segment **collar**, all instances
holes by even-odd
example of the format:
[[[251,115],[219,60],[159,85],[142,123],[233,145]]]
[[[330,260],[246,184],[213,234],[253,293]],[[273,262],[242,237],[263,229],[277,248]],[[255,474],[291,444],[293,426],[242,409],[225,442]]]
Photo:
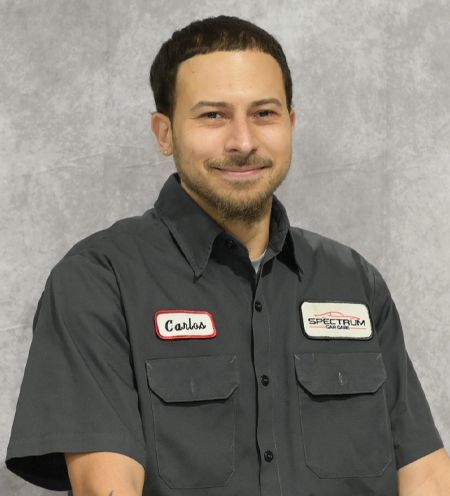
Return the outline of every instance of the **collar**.
[[[214,242],[219,235],[232,240],[237,244],[243,244],[224,230],[181,186],[179,174],[175,172],[169,176],[164,184],[154,205],[156,211],[175,239],[194,272],[196,277],[200,277],[204,271],[209,259]],[[303,272],[300,266],[286,210],[277,197],[273,194],[268,248],[265,254],[266,260],[271,255],[276,255],[282,251],[286,253],[295,266],[300,277]]]

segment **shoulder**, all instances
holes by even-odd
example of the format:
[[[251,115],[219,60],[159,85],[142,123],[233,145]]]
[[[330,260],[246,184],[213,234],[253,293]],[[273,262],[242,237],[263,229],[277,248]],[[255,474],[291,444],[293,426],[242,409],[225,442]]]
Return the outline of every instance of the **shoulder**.
[[[150,242],[153,239],[158,238],[158,231],[163,231],[164,229],[153,207],[141,215],[132,216],[119,219],[109,226],[94,232],[78,240],[63,256],[56,265],[65,264],[69,262],[76,263],[76,260],[85,260],[102,265],[113,265],[115,261],[131,258],[135,257],[136,251],[140,250],[143,244]]]
[[[341,280],[343,284],[358,280],[366,287],[373,297],[375,292],[380,292],[388,295],[389,291],[380,270],[369,260],[353,247],[321,234],[303,228],[291,226],[290,230],[297,258],[306,276],[320,278],[324,281],[334,279]]]
[[[64,306],[68,303],[87,306],[92,302],[98,305],[103,300],[105,308],[110,301],[119,301],[122,275],[127,275],[131,266],[138,258],[137,254],[146,251],[142,244],[148,241],[160,226],[153,208],[140,215],[119,219],[109,226],[94,232],[77,241],[51,268],[45,282],[44,288],[38,303],[38,311],[46,295],[52,299],[57,297],[58,305]]]
[[[291,231],[295,248],[299,255],[308,256],[327,264],[331,264],[338,268],[361,269],[362,267],[365,271],[369,271],[377,270],[373,264],[369,261],[359,252],[351,246],[345,244],[324,235],[299,227],[291,227]]]

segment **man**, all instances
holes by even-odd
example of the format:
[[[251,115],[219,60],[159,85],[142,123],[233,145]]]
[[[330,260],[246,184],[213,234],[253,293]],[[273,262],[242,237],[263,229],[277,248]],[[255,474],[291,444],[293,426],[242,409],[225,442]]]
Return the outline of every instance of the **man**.
[[[405,346],[400,321],[386,284],[377,270],[354,250],[329,239],[289,225],[285,209],[273,193],[286,177],[291,164],[292,136],[296,116],[291,107],[292,90],[288,65],[277,42],[266,31],[236,18],[223,16],[195,22],[163,45],[152,66],[151,79],[158,111],[152,115],[151,126],[163,154],[173,154],[177,171],[168,178],[153,208],[140,216],[123,219],[77,243],[53,269],[47,281],[33,323],[34,334],[18,402],[6,461],[9,469],[34,484],[57,490],[73,489],[73,495],[167,496],[177,494],[295,496],[314,494],[339,496],[358,495],[445,496],[450,488],[450,463]]]

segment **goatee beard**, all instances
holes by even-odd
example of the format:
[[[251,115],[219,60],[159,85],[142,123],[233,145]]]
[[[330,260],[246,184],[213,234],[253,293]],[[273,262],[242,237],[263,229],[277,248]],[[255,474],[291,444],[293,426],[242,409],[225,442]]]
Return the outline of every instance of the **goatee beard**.
[[[209,188],[190,181],[177,165],[177,170],[180,177],[183,181],[190,189],[210,206],[212,210],[216,212],[217,217],[220,222],[234,221],[239,220],[250,226],[263,217],[270,206],[272,196],[271,192],[260,195],[251,201],[244,201],[237,203],[223,196],[217,195],[215,191]]]

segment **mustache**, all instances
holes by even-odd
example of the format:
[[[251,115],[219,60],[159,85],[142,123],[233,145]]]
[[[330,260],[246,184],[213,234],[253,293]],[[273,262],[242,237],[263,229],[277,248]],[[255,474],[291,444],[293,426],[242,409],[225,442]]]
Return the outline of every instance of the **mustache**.
[[[241,167],[257,166],[258,167],[269,167],[273,165],[273,161],[269,159],[264,159],[256,157],[250,158],[246,156],[234,156],[234,157],[227,159],[223,161],[211,160],[207,161],[207,165],[210,167],[216,168]]]

